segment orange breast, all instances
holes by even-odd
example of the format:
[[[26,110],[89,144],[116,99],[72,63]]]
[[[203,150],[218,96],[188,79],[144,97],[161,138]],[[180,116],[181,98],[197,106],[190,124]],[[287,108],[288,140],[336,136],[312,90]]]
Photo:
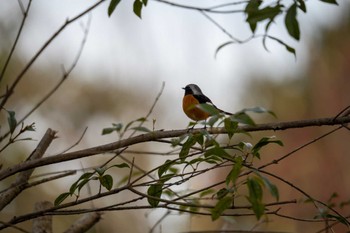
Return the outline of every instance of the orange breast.
[[[209,116],[209,114],[196,106],[197,105],[199,104],[198,100],[192,95],[185,95],[183,98],[183,110],[188,117],[195,121],[204,120],[208,118]]]

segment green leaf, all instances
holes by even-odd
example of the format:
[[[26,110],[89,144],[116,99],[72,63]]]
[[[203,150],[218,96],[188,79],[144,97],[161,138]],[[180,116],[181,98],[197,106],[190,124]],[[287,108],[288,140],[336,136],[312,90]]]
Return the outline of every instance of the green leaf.
[[[287,11],[285,18],[285,25],[289,34],[298,41],[300,38],[300,33],[299,24],[297,18],[297,4],[295,3],[291,5],[291,6]]]
[[[247,19],[250,19],[251,15],[257,12],[259,7],[262,2],[261,0],[250,0],[246,6],[245,11],[245,12],[248,16],[246,21],[248,22],[251,30],[254,34],[257,24],[257,23]]]
[[[103,129],[101,134],[104,135],[112,133],[114,130],[115,132],[115,129],[111,127],[107,128],[105,128]]]
[[[307,11],[306,7],[305,2],[304,0],[298,0],[296,1],[300,4],[298,4],[298,8],[301,9],[305,14]]]
[[[24,131],[35,131],[35,123],[33,123],[30,125],[25,126]]]
[[[256,201],[262,201],[263,194],[262,183],[260,178],[256,177],[249,177],[247,181],[247,184],[249,192],[249,200]]]
[[[260,113],[258,114],[263,113],[267,113],[275,117],[277,117],[275,113],[262,107],[256,106],[258,107],[246,108],[241,111],[242,112],[249,112]]]
[[[174,173],[168,173],[170,174],[166,174],[162,176],[159,180],[160,182],[164,183],[173,178],[176,174]]]
[[[172,147],[178,146],[180,144],[185,140],[188,135],[186,134],[185,134],[181,136],[180,137],[171,139],[171,143]]]
[[[13,133],[16,128],[17,125],[17,121],[15,117],[15,112],[13,111],[7,111],[8,113],[8,123],[11,135]]]
[[[213,155],[209,156],[207,156],[203,161],[208,163],[211,164],[218,164],[222,162],[223,161],[221,157]]]
[[[325,2],[326,3],[338,5],[337,1],[335,0],[320,0],[321,2]]]
[[[134,127],[130,129],[132,130],[139,131],[148,133],[153,131],[151,131],[151,130],[147,128],[142,126],[137,126],[139,127]]]
[[[88,179],[95,173],[91,172],[88,172],[83,174],[82,174],[79,179],[79,180]]]
[[[275,140],[275,137],[273,136],[271,137],[265,137],[261,138],[257,144],[255,144],[251,151],[253,156],[259,158],[260,160],[260,149],[267,145],[272,143],[277,144],[280,146],[283,146],[283,142],[279,140]]]
[[[240,156],[235,159],[235,165],[234,163],[233,167],[229,173],[226,178],[226,184],[228,187],[231,182],[233,186],[234,185],[235,185],[237,179],[241,171],[243,159]]]
[[[152,206],[150,207],[157,207],[160,201],[153,198],[151,197],[160,198],[162,194],[163,183],[155,183],[157,184],[153,184],[148,188],[147,193],[150,197],[146,198],[148,199],[148,203]]]
[[[197,200],[190,200],[192,201],[188,202],[194,206],[190,206],[189,209],[191,212],[197,212],[199,209],[200,202]]]
[[[97,172],[99,176],[102,176],[106,170],[108,168],[102,167],[97,168],[93,169],[96,171],[94,172]]]
[[[221,118],[221,117],[220,113],[219,115],[214,115],[209,118],[210,119],[206,121],[207,125],[210,125],[208,126],[213,127],[216,122]]]
[[[209,189],[202,191],[199,195],[200,199],[201,198],[208,195],[215,193],[215,190],[213,189]]]
[[[123,126],[121,123],[115,124],[116,123],[112,123],[112,127],[104,128],[102,131],[102,135],[110,134],[111,133],[115,131],[119,133]]]
[[[256,6],[252,7],[248,12],[246,10],[246,13],[248,13],[248,16],[246,21],[248,22],[253,33],[254,33],[258,22],[265,21],[263,20],[270,19],[271,22],[277,15],[278,15],[282,12],[281,8],[282,6],[278,4],[279,5],[277,5],[273,7],[268,6],[264,8],[260,9],[257,9]]]
[[[77,181],[72,184],[69,190],[69,191],[72,196],[75,192],[77,188],[81,189],[83,185],[87,183],[90,179],[90,177],[95,173],[89,172],[82,174]],[[84,182],[83,183],[83,184],[80,183]]]
[[[204,111],[213,116],[216,115],[218,115],[220,112],[216,107],[210,104],[209,104],[203,103],[205,104],[199,104],[198,107],[199,108]]]
[[[122,163],[120,164],[116,164],[109,167],[108,169],[113,167],[124,168],[130,168],[130,166],[126,163]]]
[[[78,189],[78,196],[80,194],[80,190],[84,187],[84,185],[90,181],[90,179],[85,179],[80,182],[79,183],[77,187]]]
[[[135,121],[132,121],[130,122],[125,126],[124,131],[127,131],[128,129]]]
[[[118,132],[122,129],[123,125],[122,123],[112,123],[113,128]]]
[[[148,0],[142,0],[142,1],[145,7],[146,5],[147,7]]]
[[[248,200],[251,204],[252,205],[252,209],[254,213],[258,220],[259,220],[264,213],[265,211],[265,206],[262,202],[263,192],[262,188],[261,181],[259,178],[255,177],[251,178],[248,178],[247,183],[248,188],[249,192]]]
[[[276,41],[277,42],[284,46],[285,46],[286,50],[291,53],[296,57],[296,53],[295,49],[287,44],[281,40],[275,37],[271,36],[266,36],[269,38]]]
[[[109,192],[112,189],[113,185],[113,179],[111,175],[107,174],[105,175],[100,177],[99,179],[102,186],[105,187]]]
[[[233,121],[230,117],[226,117],[228,118],[225,118],[224,122],[224,126],[227,132],[229,138],[230,140],[236,131],[238,126],[238,122],[237,121]]]
[[[234,161],[233,157],[224,150],[226,149],[224,149],[219,146],[215,146],[215,147],[208,149],[204,154],[205,158],[207,158],[213,155],[219,156],[221,158],[226,159],[230,161]]]
[[[110,17],[111,15],[114,11],[117,6],[120,2],[122,0],[111,0],[111,1],[108,8],[108,16]]]
[[[54,204],[54,206],[58,206],[60,204],[69,196],[70,196],[70,193],[68,192],[66,192],[61,194],[55,199]]]
[[[216,194],[217,198],[220,199],[224,198],[229,192],[229,190],[225,188],[223,188],[219,190]]]
[[[202,146],[203,146],[204,142],[204,134],[208,133],[204,130],[199,133],[194,134],[193,136],[196,142]]]
[[[213,221],[217,220],[223,213],[226,209],[229,209],[232,205],[233,201],[233,197],[231,196],[225,196],[225,197],[221,199],[217,202],[215,206],[211,211],[211,217]]]
[[[163,165],[159,167],[158,172],[158,177],[161,178],[164,173],[166,173],[175,162],[171,160],[166,160],[164,164]]]
[[[277,186],[270,182],[271,181],[267,178],[262,176],[260,176],[262,179],[265,185],[269,191],[271,195],[275,198],[276,198],[277,201],[279,201],[279,192]]]
[[[190,150],[193,145],[195,145],[196,141],[194,137],[191,135],[189,135],[187,140],[186,141],[183,145],[179,154],[180,159],[183,161],[185,160],[188,155]]]
[[[343,224],[348,227],[350,226],[350,224],[348,220],[344,217],[339,215],[328,214],[327,213],[325,217],[328,218],[332,218]]]
[[[136,15],[141,19],[142,18],[141,15],[143,4],[144,3],[140,0],[135,0],[133,6],[133,10]]]
[[[236,122],[244,124],[248,125],[255,126],[255,122],[254,121],[247,113],[243,112],[239,112],[229,117],[233,120],[231,121],[238,121]]]

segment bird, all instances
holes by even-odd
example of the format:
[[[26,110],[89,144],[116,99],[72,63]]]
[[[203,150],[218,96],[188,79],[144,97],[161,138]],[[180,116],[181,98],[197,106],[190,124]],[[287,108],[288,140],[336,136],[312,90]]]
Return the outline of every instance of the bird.
[[[227,115],[233,115],[232,113],[224,111],[215,106],[209,98],[205,95],[203,93],[199,87],[195,84],[189,84],[183,88],[181,88],[185,90],[185,92],[182,103],[182,107],[185,114],[191,119],[195,121],[197,121],[204,120],[213,115],[208,112],[202,109],[199,105],[202,104],[208,104],[214,107],[218,112],[219,113],[223,113]]]

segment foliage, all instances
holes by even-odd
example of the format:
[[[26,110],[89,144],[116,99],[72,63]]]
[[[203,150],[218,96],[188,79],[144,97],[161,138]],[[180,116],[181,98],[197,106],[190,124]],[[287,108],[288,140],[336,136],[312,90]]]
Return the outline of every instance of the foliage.
[[[207,13],[216,14],[234,14],[244,12],[246,18],[246,22],[250,27],[252,34],[251,38],[244,40],[240,40],[234,39],[232,35],[228,34],[231,40],[220,45],[217,49],[215,53],[216,54],[225,46],[238,43],[243,43],[257,37],[262,37],[263,44],[266,50],[266,39],[270,39],[275,41],[284,46],[288,52],[296,55],[295,49],[280,39],[269,34],[270,27],[276,22],[276,18],[280,16],[284,18],[284,25],[290,37],[291,37],[298,41],[300,40],[300,33],[298,16],[298,12],[307,13],[307,1],[303,0],[293,0],[291,6],[289,1],[282,1],[278,0],[266,2],[259,0],[242,1],[237,3],[219,4],[209,7],[204,8],[200,6],[192,6],[184,5],[179,3],[162,0],[154,0],[157,2],[164,3],[169,5],[202,12],[210,20],[226,33],[228,32],[220,25],[207,15]],[[134,13],[140,18],[143,7],[147,6],[147,0],[134,0],[133,9]],[[108,14],[110,17],[121,0],[111,0],[108,9]],[[259,25],[265,25],[264,32],[262,35],[256,34],[257,29]],[[321,2],[331,4],[338,5],[337,0],[318,0]],[[237,8],[232,9],[233,6]]]
[[[325,232],[331,227],[329,223],[342,224],[349,228],[349,219],[337,210],[349,206],[350,200],[336,202],[337,194],[333,194],[327,202],[322,202],[294,184],[277,174],[268,171],[264,168],[274,165],[295,153],[299,149],[268,162],[264,161],[266,149],[283,146],[283,142],[274,136],[252,136],[251,132],[266,130],[278,130],[309,126],[338,125],[336,129],[313,140],[312,143],[342,128],[348,129],[346,124],[350,122],[348,108],[331,119],[315,119],[311,121],[304,121],[269,124],[257,124],[251,114],[268,114],[276,117],[274,113],[261,107],[248,108],[227,116],[210,105],[204,104],[197,106],[212,115],[206,122],[190,122],[186,130],[155,130],[155,120],[147,126],[153,106],[147,115],[125,123],[112,123],[112,126],[102,129],[102,135],[117,133],[119,138],[116,142],[71,152],[64,151],[52,156],[43,157],[52,140],[56,138],[55,132],[50,130],[24,162],[0,170],[0,180],[17,175],[16,180],[1,191],[0,205],[2,209],[12,202],[25,189],[81,172],[79,178],[55,198],[53,207],[22,215],[18,214],[7,222],[2,221],[0,229],[12,227],[19,223],[44,216],[94,213],[106,211],[123,211],[127,209],[146,209],[167,208],[169,212],[208,215],[214,221],[224,217],[239,217],[254,216],[257,221],[268,220],[269,216],[283,217],[293,219],[293,217],[279,214],[279,210],[290,204],[295,204],[296,200],[285,200],[279,190],[280,185],[284,185],[297,192],[316,208],[315,220],[326,223]],[[307,2],[303,0],[295,0],[288,4],[284,1],[271,1],[267,3],[260,0],[243,1],[206,8],[192,7],[162,0],[154,1],[176,7],[199,11],[208,19],[222,29],[208,14],[243,13],[253,36],[246,40],[238,40],[224,30],[231,40],[219,46],[216,52],[230,44],[247,42],[254,38],[262,38],[265,49],[267,38],[282,44],[290,52],[295,54],[295,50],[283,41],[269,34],[269,30],[278,17],[284,17],[284,26],[289,36],[298,41],[301,37],[298,16],[300,12],[307,13]],[[94,9],[104,1],[100,1],[64,23],[60,29],[53,34],[15,79],[11,85],[7,85],[0,97],[0,108],[5,120],[1,124],[1,152],[20,141],[33,139],[21,136],[35,130],[35,125],[24,123],[31,114],[54,93],[67,78],[76,65],[82,50],[88,31],[85,27],[81,49],[71,67],[63,72],[61,81],[28,112],[21,118],[17,118],[20,114],[7,106],[18,84],[34,62],[47,47],[67,26]],[[146,170],[124,156],[132,146],[141,143],[155,142],[167,144],[169,151],[157,154],[167,157],[150,169]],[[105,159],[103,165],[69,171],[47,173],[34,182],[29,181],[33,171],[39,167],[102,154],[111,154],[113,158]],[[133,193],[135,197],[105,206],[82,209],[78,205],[116,194],[123,192]],[[201,188],[193,189],[186,185],[194,179],[202,177],[221,170],[225,174],[218,182],[208,181]],[[148,0],[133,0],[133,11],[140,19],[144,9],[148,4]],[[108,16],[113,14],[122,0],[110,0],[108,8]],[[0,74],[0,82],[4,82],[4,75],[17,42],[16,41]],[[26,9],[21,5],[23,13],[23,26],[31,5],[30,0]],[[127,170],[128,174],[123,177],[116,176],[114,171]],[[337,4],[336,0],[318,0],[330,4]],[[226,6],[240,7],[227,12]],[[263,35],[258,34],[259,28],[264,26]],[[306,222],[315,223],[311,219],[300,219]],[[91,188],[93,183],[98,183],[98,188]],[[137,151],[149,155],[149,151]],[[199,123],[205,127],[195,128]],[[157,222],[159,225],[166,215]],[[22,26],[17,36],[21,35]],[[248,135],[248,140],[241,139]],[[88,190],[87,194],[81,191]]]

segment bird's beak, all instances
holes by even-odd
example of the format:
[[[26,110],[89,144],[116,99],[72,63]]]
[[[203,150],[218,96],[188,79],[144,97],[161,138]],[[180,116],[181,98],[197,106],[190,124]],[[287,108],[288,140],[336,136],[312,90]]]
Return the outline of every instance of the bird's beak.
[[[185,90],[185,88],[183,87],[181,88]]]

